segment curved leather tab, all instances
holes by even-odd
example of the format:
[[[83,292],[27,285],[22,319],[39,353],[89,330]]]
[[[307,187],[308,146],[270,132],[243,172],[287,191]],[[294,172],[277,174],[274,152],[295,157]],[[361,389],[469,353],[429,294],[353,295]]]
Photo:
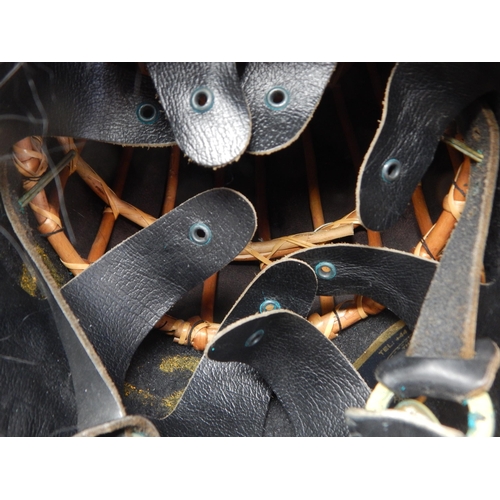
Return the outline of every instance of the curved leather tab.
[[[412,329],[416,323],[422,304],[437,267],[438,263],[396,250],[359,245],[341,244],[331,244],[295,252],[293,258],[304,261],[314,269],[321,263],[327,262],[332,264],[335,268],[335,277],[328,278],[318,276],[318,295],[329,295],[354,294],[365,295],[382,304],[397,315]]]
[[[6,153],[15,142],[29,135],[54,136],[68,136],[126,145],[170,145],[175,143],[171,128],[155,95],[155,90],[150,78],[137,72],[131,72],[115,65],[103,63],[26,63],[21,65],[4,65],[0,78],[5,78],[0,89],[0,113],[2,117],[0,124],[0,153]],[[153,117],[146,121],[140,119],[142,105],[146,105],[142,112],[147,117]]]
[[[183,294],[226,265],[245,247],[255,231],[256,222],[254,209],[243,196],[229,189],[221,188],[206,192],[192,198],[114,248],[62,288],[62,293],[74,311],[118,387],[122,386],[129,363],[138,346],[160,318]]]
[[[193,161],[200,165],[211,167],[219,167],[235,161],[244,153],[250,139],[251,122],[246,102],[242,90],[235,63],[148,63],[147,67],[155,84],[158,94],[173,128],[176,141],[183,152]]]
[[[349,407],[363,405],[369,394],[369,388],[343,354],[313,326],[306,320],[290,312],[277,310],[251,317],[235,323],[223,331],[206,350],[209,358],[219,361],[237,361],[245,363],[257,370],[275,393],[290,418],[297,436],[346,436],[348,431],[344,416],[344,410]]]
[[[426,418],[418,415],[412,415],[402,411],[388,410],[378,412],[374,412],[358,408],[351,408],[346,410],[346,418],[349,428],[351,436],[356,437],[464,437],[463,433],[455,429],[430,421]]]
[[[222,330],[231,324],[246,317],[271,310],[283,309],[291,311],[304,317],[309,313],[316,294],[317,280],[314,271],[306,264],[292,258],[278,261],[267,267],[254,279],[242,294],[231,310],[226,316],[218,329]]]
[[[386,360],[378,366],[375,372],[376,378],[400,398],[408,398],[417,397],[422,394],[430,397],[439,398],[460,403],[464,400],[489,390],[494,382],[500,362],[500,351],[497,345],[488,339],[479,339],[476,343],[476,350],[475,357],[471,359],[446,359],[427,357],[407,357],[403,352]]]
[[[401,63],[395,67],[387,84],[382,120],[362,165],[357,188],[357,211],[365,227],[378,231],[387,229],[402,215],[418,183],[431,163],[440,139],[448,125],[468,105],[481,95],[500,87],[500,67],[496,64],[466,63]],[[387,180],[383,174],[384,165],[391,160],[400,161],[400,173],[394,180]]]
[[[174,412],[165,419],[154,421],[163,436],[263,436],[269,412],[271,390],[258,373],[251,367],[237,362],[219,363],[204,356],[198,366]],[[276,262],[260,272],[243,293],[222,323],[221,329],[245,317],[259,312],[261,306],[271,304],[305,315],[309,312],[316,293],[316,278],[311,268],[302,262],[291,259]]]
[[[242,80],[243,90],[250,109],[252,120],[252,137],[247,151],[256,154],[269,154],[288,146],[298,138],[310,120],[323,94],[325,88],[337,63],[247,63]]]

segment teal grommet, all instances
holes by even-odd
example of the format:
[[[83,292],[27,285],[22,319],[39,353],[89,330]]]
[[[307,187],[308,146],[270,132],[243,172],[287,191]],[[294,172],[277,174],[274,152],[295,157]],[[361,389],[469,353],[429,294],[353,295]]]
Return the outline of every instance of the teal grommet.
[[[335,267],[332,263],[324,261],[319,263],[315,266],[315,271],[317,276],[320,278],[330,280],[328,279],[332,279],[336,276],[337,272]]]
[[[149,125],[156,123],[159,117],[159,112],[157,106],[151,103],[142,103],[137,106],[136,113],[137,117],[141,123]]]
[[[259,329],[251,335],[248,338],[245,343],[245,347],[251,347],[257,344],[261,340],[265,333],[263,329]]]
[[[274,310],[281,309],[281,307],[280,303],[275,300],[270,299],[266,299],[268,300],[265,300],[261,303],[259,308],[259,312],[262,313]]]
[[[399,176],[401,172],[401,162],[396,159],[390,159],[384,163],[381,173],[382,178],[384,181],[389,183],[395,181]]]
[[[286,108],[289,103],[289,94],[287,90],[281,87],[274,87],[268,91],[265,97],[265,103],[267,107],[274,111],[280,111]]]
[[[193,110],[198,113],[204,113],[208,111],[213,107],[214,101],[214,97],[213,93],[209,88],[205,87],[199,87],[192,92],[190,100],[190,103]]]
[[[212,237],[212,233],[209,227],[203,223],[199,222],[192,225],[189,230],[189,236],[190,240],[196,244],[201,245],[205,245],[209,243]]]

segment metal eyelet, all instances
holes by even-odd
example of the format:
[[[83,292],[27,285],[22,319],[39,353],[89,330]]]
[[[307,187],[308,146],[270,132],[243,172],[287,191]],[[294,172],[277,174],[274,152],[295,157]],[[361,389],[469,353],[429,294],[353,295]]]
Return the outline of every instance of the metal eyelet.
[[[401,162],[396,159],[391,159],[386,161],[382,168],[381,174],[382,178],[385,182],[392,182],[396,180],[399,176],[401,172]]]
[[[265,300],[261,303],[259,308],[259,312],[262,313],[274,310],[281,309],[281,307],[280,303],[276,301],[271,299],[266,299],[268,300]]]
[[[267,107],[274,111],[279,111],[285,109],[289,103],[289,94],[287,90],[281,87],[274,87],[268,91],[265,97],[265,103]]]
[[[337,273],[336,268],[333,264],[329,262],[324,261],[319,263],[315,266],[315,270],[316,274],[319,278],[329,280],[335,278]]]
[[[248,337],[245,343],[245,347],[251,347],[257,344],[261,340],[265,333],[263,329],[259,329]]]
[[[210,110],[213,106],[214,101],[214,97],[213,93],[209,88],[205,87],[200,87],[195,89],[191,95],[190,102],[192,108],[195,112],[200,113],[204,113]]]
[[[212,233],[209,227],[203,223],[199,222],[192,225],[189,230],[189,236],[190,240],[196,244],[201,245],[205,245],[209,243],[212,237]]]
[[[136,113],[137,117],[141,123],[149,125],[153,124],[157,122],[159,117],[159,112],[157,108],[154,104],[150,103],[142,103],[137,106]]]

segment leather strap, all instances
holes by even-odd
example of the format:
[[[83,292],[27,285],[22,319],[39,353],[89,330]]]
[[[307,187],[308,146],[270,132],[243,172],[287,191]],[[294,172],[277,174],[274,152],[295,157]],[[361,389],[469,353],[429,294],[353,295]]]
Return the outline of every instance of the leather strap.
[[[385,387],[400,397],[423,395],[463,403],[486,392],[491,388],[500,364],[500,349],[487,338],[478,342],[475,349],[476,323],[479,295],[479,279],[497,176],[499,157],[499,137],[498,126],[491,110],[483,109],[476,115],[465,141],[484,155],[483,161],[472,166],[467,199],[464,210],[446,247],[439,265],[430,286],[406,355],[400,354],[381,363],[375,372],[380,383],[375,390]],[[368,406],[366,411],[359,410],[349,414],[353,431],[359,433],[359,423],[364,425],[372,435],[380,425],[381,416],[369,411]],[[374,428],[370,431],[364,424],[368,420],[372,421]],[[491,410],[491,399],[487,405],[489,414]],[[447,301],[442,300],[447,295]]]
[[[238,160],[245,150],[250,140],[251,122],[246,102],[242,90],[235,63],[148,63],[147,67],[155,84],[157,92],[172,126],[176,140],[180,148],[193,161],[206,167],[219,167]]]
[[[253,368],[240,363],[219,363],[204,356],[197,368],[174,412],[165,419],[154,421],[163,436],[262,436],[268,423],[268,415],[271,396],[271,390],[261,377]],[[277,262],[263,270],[246,289],[226,317],[221,326],[227,326],[249,315],[258,313],[262,305],[271,303],[303,315],[309,312],[316,293],[316,278],[311,268],[301,262],[290,259]],[[278,418],[274,411],[274,419]]]
[[[174,143],[174,137],[160,104],[155,97],[156,92],[150,78],[139,73],[126,70],[116,65],[104,63],[27,63],[20,66],[3,64],[0,80],[8,75],[10,70],[15,70],[0,86],[0,113],[3,119],[0,124],[0,154],[7,153],[12,144],[29,135],[54,136],[68,136],[126,145],[170,145]],[[141,112],[146,117],[151,117],[149,121],[140,119]]]
[[[265,268],[250,284],[221,323],[220,330],[224,329],[236,321],[252,315],[270,310],[283,309],[288,310],[305,317],[309,312],[316,294],[317,280],[314,271],[306,264],[298,260],[290,258],[275,263]]]
[[[6,168],[1,169],[0,190],[7,215],[20,242],[19,245],[14,237],[8,239],[37,281],[49,303],[52,314],[69,367],[68,372],[64,361],[55,361],[61,352],[60,344],[53,338],[53,331],[49,331],[47,339],[41,339],[42,344],[49,345],[48,360],[54,360],[55,367],[49,366],[50,373],[38,372],[39,379],[35,376],[35,386],[40,383],[50,387],[63,379],[62,384],[56,388],[57,393],[62,392],[61,401],[54,401],[54,394],[42,395],[54,403],[54,408],[38,418],[46,419],[48,425],[42,425],[38,428],[33,428],[34,422],[29,419],[38,414],[38,409],[28,408],[34,401],[29,401],[23,408],[23,425],[28,427],[22,432],[13,431],[18,435],[44,434],[49,426],[58,426],[54,432],[65,432],[65,428],[74,429],[74,406],[77,412],[77,428],[80,432],[87,428],[98,426],[126,416],[120,397],[105,368],[72,312],[65,303],[53,279],[35,248],[26,229],[29,225],[24,214],[20,213],[17,205],[7,187]],[[74,401],[70,395],[64,393],[70,374],[74,391]],[[21,376],[22,383],[32,384],[28,372]],[[22,341],[23,350],[28,351],[33,344],[33,339],[29,339],[24,346]],[[14,339],[16,343],[22,339]],[[37,370],[30,375],[36,375]],[[51,381],[51,376],[57,380]]]
[[[257,370],[272,389],[283,406],[291,421],[297,436],[346,436],[348,431],[344,416],[344,410],[350,406],[364,404],[370,390],[357,372],[338,349],[313,326],[308,321],[293,313],[279,310],[265,313],[239,321],[224,330],[207,349],[207,357],[219,361],[237,361],[245,363]]]
[[[296,140],[305,128],[319,103],[328,82],[336,66],[336,63],[248,63],[242,78],[242,87],[249,106],[252,118],[252,137],[247,151],[256,154],[269,154],[286,147]]]
[[[63,287],[62,293],[76,314],[118,387],[122,387],[129,363],[138,346],[160,318],[182,295],[229,263],[246,245],[255,231],[256,222],[254,209],[243,196],[229,189],[222,188],[209,191],[190,199],[116,247]]]
[[[381,231],[393,225],[403,213],[418,183],[431,163],[440,139],[446,128],[466,106],[482,95],[492,90],[498,90],[500,83],[500,67],[496,64],[468,63],[401,63],[395,67],[388,81],[381,123],[362,164],[357,189],[357,210],[364,226],[372,230]],[[387,164],[392,160],[400,162],[399,175],[384,176],[384,168],[394,168]]]
[[[415,325],[419,315],[421,306],[437,267],[435,262],[396,250],[359,245],[341,244],[332,244],[300,251],[293,253],[293,258],[304,261],[314,269],[321,263],[327,262],[332,264],[335,269],[335,276],[329,279],[323,275],[318,276],[318,295],[333,295],[354,294],[365,295],[384,305],[398,316],[412,329]]]
[[[497,177],[499,157],[499,137],[498,126],[492,112],[484,109],[471,126],[471,130],[466,137],[466,143],[474,149],[482,151],[484,156],[483,162],[472,165],[469,183],[469,190],[464,210],[448,242],[428,292],[407,353],[410,357],[460,358],[469,359],[474,356],[480,277]],[[441,297],[448,297],[444,302]]]

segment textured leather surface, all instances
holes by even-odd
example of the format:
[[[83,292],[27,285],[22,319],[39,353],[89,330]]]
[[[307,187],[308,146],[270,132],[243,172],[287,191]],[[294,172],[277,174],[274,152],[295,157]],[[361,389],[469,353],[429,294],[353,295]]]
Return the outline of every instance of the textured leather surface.
[[[235,323],[223,331],[207,349],[207,355],[212,359],[220,361],[237,361],[245,363],[256,369],[273,390],[289,416],[297,436],[346,436],[348,431],[344,416],[344,409],[353,406],[362,406],[369,394],[369,389],[357,372],[338,349],[313,326],[301,317],[290,312],[278,310],[251,317]]]
[[[264,425],[271,394],[269,388],[255,370],[240,363],[219,363],[203,357],[174,412],[165,419],[161,420],[152,420],[162,436],[181,436],[199,437],[212,436],[217,437],[234,436],[262,436],[264,432]]]
[[[306,264],[294,259],[278,261],[264,269],[250,284],[220,325],[220,330],[241,319],[263,311],[259,309],[272,301],[277,309],[284,309],[292,311],[304,317],[308,314],[316,294],[317,280],[314,271]]]
[[[172,126],[177,143],[183,152],[193,161],[203,166],[212,167],[222,166],[237,160],[245,150],[250,139],[251,129],[251,120],[238,76],[235,63],[148,63],[147,67],[155,84],[157,92]],[[198,110],[192,106],[193,95],[198,90],[212,93],[213,101],[210,108],[208,102]]]
[[[425,394],[426,396],[459,402],[489,390],[493,384],[500,361],[500,351],[497,345],[488,339],[479,339],[476,343],[476,356],[472,359],[447,359],[405,356],[404,352],[392,357],[380,364],[375,373],[378,380],[386,386],[400,398],[410,398]]]
[[[383,230],[394,224],[404,211],[417,185],[433,159],[438,143],[446,128],[468,104],[480,96],[500,87],[500,67],[496,64],[466,63],[402,63],[395,66],[387,87],[382,120],[361,168],[357,189],[357,206],[363,225],[372,230]],[[390,158],[401,161],[401,172],[398,178],[392,182],[385,181],[381,174],[382,167]]]
[[[325,88],[337,63],[248,63],[242,78],[242,86],[250,109],[252,120],[252,136],[247,152],[258,154],[268,154],[283,148],[298,138],[311,118],[323,94]],[[266,102],[267,93],[276,87],[288,94],[288,104],[272,109]]]
[[[110,251],[85,271],[63,287],[62,293],[74,311],[118,387],[122,387],[126,371],[132,356],[141,342],[159,319],[183,294],[226,265],[243,249],[254,233],[256,224],[254,210],[245,198],[232,190],[222,188],[203,193],[189,200]],[[190,239],[190,228],[201,222],[211,230],[211,239],[205,244],[199,245]]]
[[[2,119],[0,126],[0,153],[6,153],[14,142],[29,135],[67,136],[130,145],[170,145],[175,143],[171,128],[155,95],[155,90],[150,78],[115,65],[102,63],[33,63],[22,66],[4,82],[0,89],[0,112]],[[142,123],[137,116],[137,108],[145,102],[154,106],[158,109],[158,120],[151,124]],[[0,78],[5,77],[14,66],[5,64],[0,69]]]
[[[389,410],[378,412],[373,412],[356,408],[346,409],[346,417],[349,427],[351,436],[358,437],[464,437],[463,433],[457,430],[434,423],[423,417],[416,416],[400,411]]]
[[[361,245],[339,244],[331,244],[295,252],[293,258],[304,261],[314,269],[319,262],[330,262],[336,267],[336,276],[332,279],[318,278],[318,295],[332,295],[355,294],[365,295],[384,305],[412,328],[417,321],[421,306],[437,266],[435,262],[398,251],[385,248],[378,248]]]
[[[210,359],[204,356],[200,362],[181,399],[173,413],[165,419],[154,421],[163,436],[262,436],[269,421],[270,388],[253,368],[238,362],[222,363]],[[245,317],[259,312],[260,305],[266,300],[275,300],[282,308],[305,315],[309,312],[316,293],[316,279],[313,270],[304,263],[291,259],[277,262],[259,273],[238,300],[221,325],[221,329]],[[286,416],[278,415],[279,409],[273,409],[273,424],[281,431],[284,424],[274,422],[274,420],[286,420]]]

